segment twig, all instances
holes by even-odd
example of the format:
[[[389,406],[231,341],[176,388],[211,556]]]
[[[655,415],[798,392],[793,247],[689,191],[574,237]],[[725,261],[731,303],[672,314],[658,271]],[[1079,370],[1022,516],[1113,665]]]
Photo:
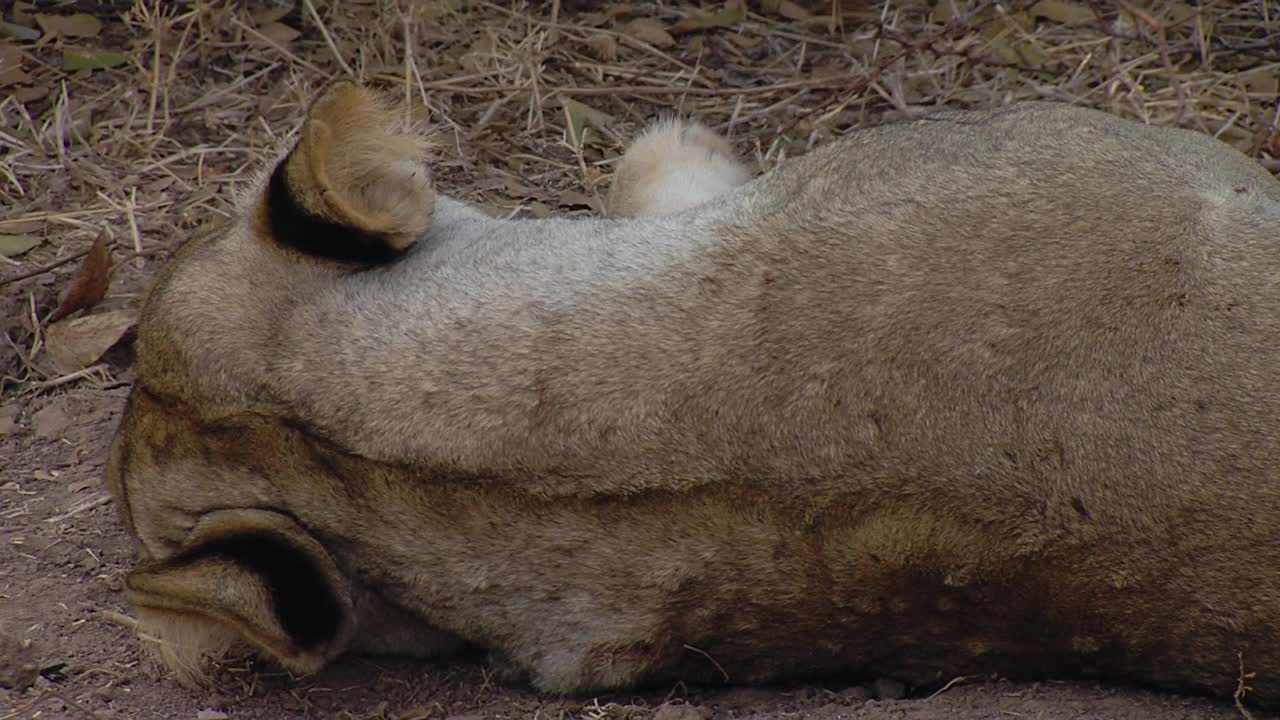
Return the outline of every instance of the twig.
[[[102,619],[127,629],[136,631],[138,627],[138,620],[129,616],[117,612],[103,610],[96,614]]]
[[[44,266],[9,277],[0,279],[0,286],[2,286],[34,277],[51,271],[76,260],[82,258],[88,254],[90,249],[77,251]],[[162,255],[169,251],[164,248],[152,248],[130,253],[122,260],[126,261],[138,258],[147,258]],[[114,266],[113,271],[119,266]]]
[[[19,705],[11,712],[0,717],[0,720],[12,720],[21,716],[36,708],[47,699],[53,696],[50,689],[45,689],[33,699],[23,705]]]
[[[9,713],[0,717],[0,720],[12,720],[34,710],[51,698],[60,700],[68,707],[93,720],[103,720],[101,715],[82,706],[53,687],[47,687],[32,700]]]
[[[859,79],[848,76],[815,78],[783,82],[766,85],[735,88],[696,87],[633,85],[554,88],[548,95],[578,96],[651,95],[734,96],[764,94],[787,90],[802,89],[833,89],[845,87]],[[528,85],[504,85],[482,86],[455,84],[449,81],[423,82],[425,89],[468,95],[485,95],[526,92],[531,90]],[[401,82],[400,75],[374,74],[374,80]]]
[[[942,694],[958,684],[972,679],[977,676],[958,676],[952,679],[939,689],[924,699],[926,700],[930,700]]]
[[[357,76],[343,58],[323,21],[316,10],[311,0],[303,0],[303,3],[317,26],[323,38],[340,66],[346,74],[354,80],[358,80]]]
[[[1253,672],[1246,673],[1243,658],[1243,651],[1238,650],[1237,654],[1239,666],[1239,671],[1237,679],[1237,686],[1233,695],[1233,699],[1237,709],[1242,716],[1247,720],[1255,720],[1249,710],[1245,707],[1243,702],[1246,695],[1252,688],[1247,685],[1247,681],[1255,677],[1257,673]]]
[[[725,682],[730,681],[730,676],[720,663],[713,658],[710,654],[705,651],[685,643],[683,647],[688,650],[695,652],[703,656],[711,662],[714,666],[722,675]]]
[[[294,62],[327,79],[331,78],[332,74],[326,72],[314,64],[297,56],[287,48],[263,34],[237,18],[231,15],[230,22],[282,54]]]
[[[74,252],[58,260],[38,268],[9,277],[0,280],[0,286],[31,278],[53,270],[83,257],[87,255],[90,250],[86,250]]]

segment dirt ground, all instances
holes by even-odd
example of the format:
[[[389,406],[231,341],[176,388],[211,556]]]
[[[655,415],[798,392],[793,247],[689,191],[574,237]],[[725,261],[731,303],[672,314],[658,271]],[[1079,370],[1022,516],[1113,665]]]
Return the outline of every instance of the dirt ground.
[[[1216,136],[1280,172],[1280,6],[1268,0],[1208,3],[964,2],[801,1],[654,3],[427,1],[269,2],[0,1],[0,384],[0,720],[23,718],[598,718],[1170,718],[1234,718],[1245,714],[1232,703],[1057,679],[1031,684],[962,676],[935,695],[885,679],[851,677],[847,683],[760,688],[669,687],[596,698],[549,698],[493,683],[480,660],[440,665],[348,657],[315,677],[294,680],[267,666],[236,662],[221,669],[211,690],[184,690],[147,663],[120,590],[134,554],[101,482],[106,450],[132,379],[130,330],[142,288],[177,242],[228,215],[236,187],[287,143],[313,90],[334,77],[359,77],[407,99],[407,118],[437,128],[439,189],[503,213],[568,215],[598,213],[612,162],[638,127],[661,113],[692,113],[724,134],[761,170],[853,129],[913,115],[938,106],[976,107],[1040,97],[1088,105],[1155,124],[1180,125]]]

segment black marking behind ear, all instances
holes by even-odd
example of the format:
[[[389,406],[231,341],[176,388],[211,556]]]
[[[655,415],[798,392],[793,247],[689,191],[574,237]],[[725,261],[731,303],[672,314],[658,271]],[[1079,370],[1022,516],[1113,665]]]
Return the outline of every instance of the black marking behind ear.
[[[286,172],[290,154],[276,166],[267,185],[265,202],[267,227],[274,241],[308,256],[365,266],[385,264],[399,258],[404,251],[396,249],[381,235],[331,221],[314,214],[299,204],[288,184]]]
[[[221,559],[244,567],[263,580],[271,597],[276,618],[290,639],[300,649],[313,650],[331,642],[342,630],[345,619],[345,612],[323,572],[312,561],[307,553],[278,537],[264,533],[251,532],[214,539],[195,548],[181,558],[184,563],[194,563],[205,558]]]

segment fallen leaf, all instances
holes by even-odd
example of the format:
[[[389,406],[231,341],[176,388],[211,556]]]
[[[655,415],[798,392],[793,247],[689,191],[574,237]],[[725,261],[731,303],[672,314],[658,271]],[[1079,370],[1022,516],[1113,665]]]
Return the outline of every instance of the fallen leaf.
[[[28,42],[38,40],[42,37],[42,33],[38,30],[15,23],[0,21],[0,33],[7,34],[20,41]]]
[[[801,6],[790,0],[763,0],[762,4],[762,8],[767,12],[773,13],[792,20],[801,20],[809,18],[811,14],[808,10]]]
[[[48,325],[45,329],[45,346],[58,372],[69,373],[88,367],[96,362],[122,338],[137,322],[136,312],[129,310],[116,310],[82,317],[69,319]]]
[[[13,4],[12,19],[16,23],[30,27],[35,23],[33,12],[35,5],[31,2],[24,2],[20,0]]]
[[[493,37],[488,33],[482,33],[458,59],[462,66],[472,71],[476,71],[483,68],[485,64],[493,58],[497,46]]]
[[[1243,83],[1248,92],[1257,94],[1262,98],[1269,98],[1280,97],[1280,74],[1275,73],[1275,68],[1263,66],[1253,70],[1237,73],[1236,78]]]
[[[106,69],[119,66],[128,62],[128,55],[114,51],[77,48],[63,48],[63,69],[69,72],[81,70],[93,70]]]
[[[566,113],[568,128],[575,144],[581,144],[585,137],[586,127],[593,127],[599,130],[604,128],[613,121],[612,115],[590,107],[581,102],[566,98],[561,98],[560,102]]]
[[[0,87],[13,84],[28,83],[33,79],[22,68],[23,52],[16,47],[9,45],[0,45]]]
[[[1095,22],[1096,17],[1093,12],[1087,5],[1063,0],[1040,0],[1028,10],[1033,17],[1042,17],[1059,23],[1071,25]]]
[[[102,22],[97,18],[84,12],[70,15],[57,15],[39,14],[35,15],[36,23],[46,35],[60,35],[64,37],[95,37],[102,31]]]
[[[39,245],[43,240],[38,237],[30,235],[0,235],[0,256],[8,257],[12,257],[20,255]]]
[[[93,242],[88,253],[82,261],[75,278],[55,310],[46,318],[46,322],[53,323],[78,310],[91,307],[104,297],[109,286],[112,264],[109,245],[105,235],[100,233]]]
[[[32,430],[36,436],[47,439],[56,437],[61,435],[71,423],[71,417],[61,405],[56,403],[45,407],[33,414],[31,421]]]
[[[271,22],[263,25],[258,28],[258,32],[273,42],[281,46],[286,46],[301,35],[300,31],[282,23],[278,22]]]
[[[20,87],[10,95],[19,103],[25,104],[42,99],[49,94],[50,90],[48,84],[36,85],[29,87]]]
[[[663,23],[652,17],[642,17],[631,21],[622,28],[623,33],[655,47],[663,48],[673,46],[675,41],[671,34],[667,31]]]
[[[682,19],[672,26],[670,31],[673,35],[720,27],[729,27],[737,24],[744,18],[745,14],[741,6],[736,3],[732,3],[719,12],[710,15],[698,14],[692,14]]]
[[[603,214],[603,209],[598,201],[594,198],[578,191],[570,190],[565,190],[560,194],[558,203],[560,207],[567,208],[586,208],[591,210],[596,213]]]
[[[4,406],[0,407],[0,435],[5,435],[10,433],[17,428],[17,417],[19,409],[16,403],[11,403]]]
[[[255,24],[260,27],[279,21],[293,11],[294,7],[293,3],[288,3],[283,5],[265,8],[254,11],[251,16]]]
[[[1199,13],[1199,9],[1185,2],[1174,1],[1167,7],[1167,22],[1172,23],[1179,23]]]
[[[465,0],[436,0],[429,3],[414,3],[410,5],[415,16],[430,20],[435,20],[456,13],[463,8]]]
[[[595,55],[606,62],[611,62],[616,61],[618,54],[618,43],[615,37],[612,35],[601,33],[595,33],[586,40],[587,44]]]

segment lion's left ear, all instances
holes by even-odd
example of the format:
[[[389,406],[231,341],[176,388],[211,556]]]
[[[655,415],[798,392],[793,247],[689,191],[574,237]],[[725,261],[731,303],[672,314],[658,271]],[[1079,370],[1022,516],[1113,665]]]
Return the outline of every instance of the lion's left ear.
[[[424,134],[408,126],[383,96],[366,87],[340,80],[326,89],[309,108],[296,146],[276,167],[264,189],[264,239],[311,257],[372,265],[393,261],[422,237],[431,225],[436,197],[429,165],[434,145]]]
[[[228,629],[295,673],[313,673],[348,647],[354,626],[350,585],[320,543],[290,518],[278,513],[253,508],[216,511],[203,516],[180,551],[171,557],[141,565],[126,578],[126,593],[146,627],[163,644],[168,640],[187,644],[177,655],[185,666],[172,668],[189,679],[203,654],[214,647],[198,647],[202,643],[214,644],[210,638],[226,637]],[[172,667],[176,663],[172,653],[161,653],[161,659]]]

